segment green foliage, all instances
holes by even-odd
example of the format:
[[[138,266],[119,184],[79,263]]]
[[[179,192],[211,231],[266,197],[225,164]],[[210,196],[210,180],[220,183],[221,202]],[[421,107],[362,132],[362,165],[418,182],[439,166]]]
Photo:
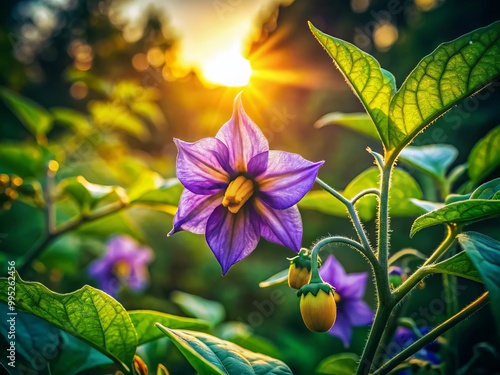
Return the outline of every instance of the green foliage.
[[[262,354],[253,353],[237,345],[219,339],[210,335],[193,331],[175,330],[157,324],[156,326],[168,337],[169,337],[198,373],[202,375],[239,375],[244,374],[267,375],[277,375],[292,374],[291,370],[282,362]]]
[[[359,363],[359,358],[356,354],[352,353],[341,353],[330,356],[326,358],[320,363],[316,369],[315,373],[319,375],[353,375],[356,371],[358,361]]]
[[[286,283],[288,279],[288,272],[289,272],[288,268],[286,269],[281,271],[275,274],[263,281],[259,283],[259,287],[264,288],[284,283]]]
[[[213,301],[191,294],[179,291],[175,291],[170,296],[171,300],[177,304],[185,313],[192,316],[210,322],[213,326],[223,321],[225,317],[225,309],[220,303]]]
[[[416,181],[407,173],[400,169],[396,169],[394,172],[390,196],[393,203],[390,208],[392,216],[410,216],[420,214],[421,210],[411,203],[410,199],[414,198],[418,199],[422,198],[422,193]],[[307,209],[313,209],[328,214],[339,216],[346,216],[346,211],[345,207],[342,203],[325,191],[310,191],[299,203],[299,207]],[[357,176],[350,182],[342,193],[346,198],[351,199],[364,190],[379,187],[379,171],[376,167],[371,167]],[[362,197],[356,204],[361,220],[367,221],[372,219],[376,216],[377,203],[377,199],[372,196]]]
[[[497,333],[500,333],[500,242],[483,234],[475,232],[466,232],[457,236],[458,242],[468,255],[479,272],[484,283],[490,294],[491,308],[496,321]]]
[[[51,108],[50,110],[55,122],[68,127],[76,133],[89,134],[92,130],[92,126],[89,121],[87,117],[83,113],[67,108],[59,107],[57,108]]]
[[[137,336],[132,321],[122,305],[105,293],[89,286],[85,286],[79,290],[68,294],[60,294],[52,292],[42,284],[35,282],[26,282],[16,276],[16,308],[33,314],[85,341],[95,348],[119,363],[127,370],[133,359],[137,344]],[[3,277],[0,281],[0,299],[4,302],[8,301],[7,289],[9,280]]]
[[[500,166],[500,147],[500,126],[498,126],[491,131],[474,146],[469,155],[468,162],[468,172],[471,179],[474,183],[480,182],[490,173],[496,168]]]
[[[422,146],[418,147],[414,146],[409,146],[402,150],[399,159],[405,163],[428,174],[437,179],[444,179],[446,171],[455,160],[458,155],[458,151],[454,146],[443,144],[434,144],[432,145]]]
[[[379,138],[377,130],[373,122],[369,116],[365,113],[350,113],[332,112],[334,113],[329,113],[323,116],[315,122],[314,127],[319,128],[331,125],[340,125],[353,130],[361,134],[363,134],[373,139],[377,139]]]
[[[352,87],[374,122],[388,156],[395,157],[420,132],[459,101],[476,92],[492,81],[500,76],[500,68],[496,62],[500,53],[500,22],[496,22],[488,26],[476,30],[453,41],[442,44],[420,62],[410,74],[397,92],[393,76],[388,72],[380,68],[379,63],[373,57],[351,44],[323,33],[310,24],[311,31],[329,54]]]
[[[411,236],[424,228],[439,224],[461,224],[465,225],[480,220],[491,218],[500,215],[500,194],[497,193],[500,189],[500,179],[495,179],[478,187],[471,195],[468,200],[466,195],[455,196],[454,199],[447,199],[446,205],[429,212],[417,218],[413,224],[411,231]],[[433,205],[428,202],[424,204],[431,208]],[[423,207],[422,202],[417,202],[421,207]]]
[[[431,271],[437,273],[443,273],[458,276],[478,282],[482,283],[482,279],[480,274],[472,262],[466,252],[460,252],[452,257],[436,264],[430,267]]]
[[[0,146],[0,159],[2,162],[0,166],[2,172],[17,175],[24,179],[29,178],[38,178],[45,173],[45,166],[50,154],[45,148],[39,146],[27,144],[1,143]]]
[[[167,327],[174,329],[182,329],[204,331],[208,329],[211,325],[210,323],[199,319],[188,318],[160,312],[147,310],[134,310],[128,312],[129,316],[135,327],[138,338],[138,345],[142,345],[148,342],[162,338],[164,335],[154,328],[155,323],[159,323]]]
[[[6,88],[0,88],[0,96],[27,129],[35,136],[38,141],[42,140],[52,127],[53,119],[49,112],[48,112],[38,104]]]
[[[308,24],[313,34],[330,55],[365,107],[376,127],[380,138],[386,148],[390,148],[389,135],[389,103],[396,90],[395,80],[391,73],[382,69],[375,58],[349,43],[321,32],[310,23]]]

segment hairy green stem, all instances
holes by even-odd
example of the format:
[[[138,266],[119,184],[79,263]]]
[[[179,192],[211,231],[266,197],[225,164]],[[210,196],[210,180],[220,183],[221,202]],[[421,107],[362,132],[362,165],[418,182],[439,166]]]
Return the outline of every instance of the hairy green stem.
[[[378,299],[378,303],[376,315],[360,360],[356,374],[359,375],[368,374],[374,362],[376,352],[385,329],[387,322],[396,303],[390,291],[388,271],[389,237],[390,224],[389,219],[389,200],[390,182],[394,160],[390,159],[381,169],[380,196],[379,200],[378,217],[378,262],[379,272],[375,274],[375,279]]]
[[[446,315],[448,318],[454,316],[458,311],[457,288],[456,290],[457,283],[456,276],[451,275],[444,273],[442,276],[444,292],[445,293]],[[451,375],[456,373],[458,366],[458,353],[456,332],[453,330],[449,330],[446,334],[448,354],[449,360],[446,369],[446,373]]]
[[[448,319],[432,330],[427,334],[419,339],[388,361],[373,373],[373,375],[381,375],[389,373],[394,368],[409,357],[433,341],[439,336],[459,323],[470,316],[488,303],[489,299],[489,294],[487,291],[472,303],[453,316]]]

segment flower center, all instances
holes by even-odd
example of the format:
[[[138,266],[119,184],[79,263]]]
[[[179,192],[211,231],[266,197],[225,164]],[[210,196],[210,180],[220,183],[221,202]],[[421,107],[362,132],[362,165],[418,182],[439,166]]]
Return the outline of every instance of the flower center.
[[[222,205],[227,208],[231,213],[236,214],[241,208],[252,196],[254,192],[254,186],[253,181],[241,175],[232,181],[231,181],[227,188],[222,201]]]
[[[119,278],[126,278],[130,275],[131,269],[129,263],[123,260],[120,260],[115,263],[113,267],[114,274]]]

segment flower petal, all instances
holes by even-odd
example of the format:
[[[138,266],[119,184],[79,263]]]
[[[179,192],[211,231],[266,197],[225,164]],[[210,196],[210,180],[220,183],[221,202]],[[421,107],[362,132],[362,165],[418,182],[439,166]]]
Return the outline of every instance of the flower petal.
[[[341,292],[342,291],[346,281],[346,273],[343,267],[336,259],[334,255],[329,255],[319,270],[319,273],[323,280],[328,283],[335,287],[341,298],[345,298]]]
[[[233,170],[237,172],[246,172],[249,161],[256,155],[265,152],[269,150],[268,142],[261,130],[248,116],[245,112],[241,100],[241,93],[235,97],[232,117],[228,122],[223,125],[216,135],[216,138],[223,142],[227,147],[229,151],[229,162]]]
[[[257,180],[259,187],[259,195],[263,201],[270,206],[277,209],[284,209],[296,204],[310,190],[314,183],[319,169],[324,162],[322,161],[315,163],[308,161],[299,155],[282,151],[270,151],[267,169]]]
[[[336,321],[332,328],[327,332],[340,338],[346,348],[349,346],[351,339],[352,333],[352,329],[349,320],[345,311],[338,309],[337,312],[337,316]]]
[[[253,178],[257,177],[266,171],[268,162],[269,151],[267,151],[256,155],[250,159],[250,160],[247,166],[247,171],[249,175]]]
[[[179,231],[184,230],[197,234],[203,234],[205,231],[208,219],[216,207],[222,204],[223,192],[212,195],[199,195],[192,193],[189,189],[184,189],[179,202],[178,209],[175,215],[173,228],[169,234],[169,236]]]
[[[196,194],[208,195],[217,192],[226,187],[230,179],[229,152],[226,146],[219,140],[215,138],[205,138],[193,143],[189,143],[176,139],[174,141],[178,149],[177,164],[177,176],[183,185],[192,192]]]
[[[364,296],[367,283],[368,279],[368,273],[351,273],[346,276],[346,281],[342,287],[341,294],[342,298],[349,299],[360,299]]]
[[[227,208],[221,205],[214,210],[208,220],[206,230],[206,239],[208,244],[222,267],[223,275],[228,271],[231,266],[248,256],[256,247],[259,241],[260,235],[260,228],[258,218],[251,206],[244,207],[235,214],[231,213]]]
[[[268,206],[263,202],[258,199],[255,199],[254,206],[260,217],[261,223],[261,228],[260,228],[262,237],[271,242],[277,243],[298,252],[301,246],[303,229],[301,217],[297,205],[284,210],[277,210]]]
[[[360,326],[367,325],[372,323],[374,318],[374,311],[370,308],[368,304],[362,300],[343,300],[343,308],[346,312],[352,326]]]

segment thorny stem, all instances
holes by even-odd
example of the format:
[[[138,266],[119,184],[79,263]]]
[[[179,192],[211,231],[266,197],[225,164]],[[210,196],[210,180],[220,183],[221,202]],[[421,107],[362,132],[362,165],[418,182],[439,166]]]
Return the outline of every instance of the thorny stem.
[[[433,341],[442,334],[473,314],[489,302],[488,293],[487,291],[472,303],[453,316],[448,319],[409,346],[387,362],[373,373],[373,375],[381,375],[386,374],[394,368],[400,363]]]

